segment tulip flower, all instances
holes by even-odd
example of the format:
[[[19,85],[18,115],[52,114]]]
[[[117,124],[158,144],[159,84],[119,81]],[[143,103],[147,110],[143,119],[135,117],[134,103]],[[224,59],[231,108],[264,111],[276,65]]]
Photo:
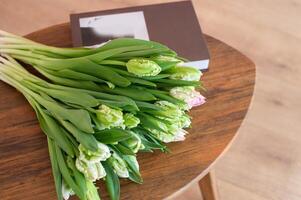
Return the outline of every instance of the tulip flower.
[[[195,88],[190,86],[187,86],[183,87],[176,87],[171,89],[170,91],[170,95],[178,99],[182,100],[186,102],[188,106],[188,109],[191,109],[190,108],[204,104],[206,102],[206,98],[199,93],[199,92],[194,89]]]
[[[148,111],[148,113],[150,113],[157,117],[158,118],[165,120],[173,124],[171,125],[176,127],[175,129],[181,128],[185,128],[189,127],[191,122],[189,116],[185,114],[185,112],[181,110],[178,106],[167,101],[158,101],[154,104],[162,109],[158,111]]]
[[[136,153],[142,148],[141,145],[142,145],[140,137],[135,133],[134,132],[130,132],[133,137],[130,138],[124,141],[123,140],[123,144],[130,148],[130,150],[131,148],[133,152]]]
[[[181,129],[182,128],[188,128],[190,126],[191,122],[189,115],[185,114],[183,114],[179,119]]]
[[[158,111],[154,111],[154,114],[161,116],[172,118],[176,118],[182,115],[183,113],[183,111],[176,105],[167,101],[157,101],[156,100],[155,105],[161,108],[163,110]]]
[[[177,126],[176,124],[169,126],[169,130],[170,131],[166,132],[155,129],[146,129],[149,131],[158,139],[164,142],[165,143],[167,143],[181,141],[185,140],[185,136],[188,132],[181,128],[177,127]]]
[[[129,72],[136,75],[140,77],[145,76],[154,76],[158,75],[161,71],[161,69],[159,65],[155,62],[151,60],[143,58],[133,58],[126,63],[126,65],[128,72]]]
[[[146,129],[149,131],[158,139],[164,142],[165,143],[169,143],[173,141],[173,135],[169,133],[155,129]]]
[[[97,111],[96,115],[103,129],[107,128],[116,127],[124,127],[124,125],[123,114],[121,110],[114,109],[109,107],[105,105],[101,105]]]
[[[188,132],[183,129],[178,129],[175,133],[173,138],[173,142],[176,142],[185,140],[185,136]]]
[[[122,178],[128,178],[129,176],[129,172],[127,168],[127,165],[123,159],[115,152],[114,152],[110,158],[108,160],[111,165],[118,176]]]
[[[171,79],[181,80],[192,81],[199,81],[202,74],[202,72],[201,71],[197,69],[192,67],[180,66],[176,66],[167,71],[172,74],[168,77]]]
[[[106,145],[99,142],[97,143],[98,149],[98,150],[93,152],[83,147],[84,146],[80,144],[78,148],[80,152],[79,159],[82,161],[92,163],[96,163],[102,161],[104,161],[110,157],[111,155],[109,148]]]
[[[76,168],[85,175],[86,178],[92,181],[95,181],[106,176],[106,173],[101,163],[100,162],[94,163],[83,161],[77,158],[75,164],[76,162]]]
[[[135,117],[132,113],[127,113],[123,115],[124,124],[125,126],[130,129],[136,127],[140,122],[139,118]]]

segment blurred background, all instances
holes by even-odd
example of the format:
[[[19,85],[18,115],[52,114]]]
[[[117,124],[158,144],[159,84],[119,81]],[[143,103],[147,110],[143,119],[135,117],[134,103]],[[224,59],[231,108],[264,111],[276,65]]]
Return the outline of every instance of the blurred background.
[[[240,130],[238,138],[230,149],[218,163],[215,167],[215,176],[220,200],[301,200],[301,135],[301,19],[301,0],[295,0],[196,0],[193,1],[203,32],[216,38],[234,47],[246,55],[255,62],[257,69],[255,92],[252,104],[247,116]],[[0,0],[0,29],[22,35],[52,25],[69,21],[69,14],[73,13],[159,3],[172,1],[153,0],[50,0]],[[197,184],[175,198],[181,200],[188,200],[201,199]]]

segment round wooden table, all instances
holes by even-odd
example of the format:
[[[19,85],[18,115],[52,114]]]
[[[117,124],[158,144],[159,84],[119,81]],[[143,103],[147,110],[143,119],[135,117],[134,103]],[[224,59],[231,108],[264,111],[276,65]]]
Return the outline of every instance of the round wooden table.
[[[255,80],[255,66],[249,59],[233,48],[209,36],[205,36],[210,51],[211,59],[209,69],[203,76],[203,81],[208,91],[204,94],[207,98],[207,103],[202,106],[192,109],[191,114],[193,118],[192,127],[185,141],[168,145],[172,153],[166,154],[159,152],[138,154],[138,158],[144,183],[139,185],[126,180],[121,180],[121,199],[136,200],[146,199],[153,200],[166,198],[192,181],[197,181],[207,174],[213,164],[224,152],[237,134],[238,130],[248,110],[253,92]],[[13,88],[0,81],[0,171],[0,196],[2,200],[9,199],[15,199],[30,200],[35,199],[52,200],[56,198],[54,185],[48,153],[46,137],[41,131],[33,111],[22,95]],[[56,46],[71,46],[71,37],[69,24],[61,24],[38,31],[28,35],[27,37],[36,41]],[[101,188],[101,196],[107,200],[107,194]],[[99,187],[104,188],[100,180]]]

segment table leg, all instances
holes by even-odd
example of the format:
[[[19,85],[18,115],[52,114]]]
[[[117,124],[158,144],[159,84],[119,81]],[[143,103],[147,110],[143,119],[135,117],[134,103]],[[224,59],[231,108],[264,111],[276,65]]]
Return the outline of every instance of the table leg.
[[[217,191],[215,183],[213,177],[212,172],[210,172],[199,181],[199,185],[203,198],[203,200],[218,200],[217,193]]]

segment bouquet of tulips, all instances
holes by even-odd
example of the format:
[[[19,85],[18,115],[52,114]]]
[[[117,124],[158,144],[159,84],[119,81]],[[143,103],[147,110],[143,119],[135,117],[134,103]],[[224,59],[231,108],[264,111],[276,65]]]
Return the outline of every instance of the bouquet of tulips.
[[[201,72],[195,68],[179,66],[186,60],[177,56],[175,52],[163,45],[156,42],[124,38],[112,40],[97,48],[61,48],[44,45],[0,30],[0,79],[20,91],[34,109],[41,128],[47,137],[49,152],[58,200],[67,199],[74,194],[83,200],[95,200],[100,199],[97,189],[94,184],[98,179],[103,179],[111,200],[119,200],[120,192],[119,178],[127,178],[137,183],[142,183],[142,178],[139,171],[139,165],[136,158],[137,152],[151,152],[157,149],[165,152],[169,151],[164,143],[180,141],[184,140],[187,133],[185,129],[190,126],[191,120],[186,112],[193,107],[204,103],[205,99],[195,88],[202,88],[200,80]],[[28,66],[39,72],[42,76],[37,76],[28,71]]]

